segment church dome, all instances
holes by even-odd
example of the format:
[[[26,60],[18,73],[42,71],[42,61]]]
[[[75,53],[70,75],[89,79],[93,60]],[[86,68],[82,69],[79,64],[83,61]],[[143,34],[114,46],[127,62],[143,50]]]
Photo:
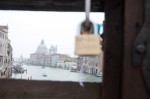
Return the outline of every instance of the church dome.
[[[45,44],[44,45],[44,40],[42,40],[40,45],[37,47],[37,51],[35,52],[39,53],[43,53],[46,54],[47,52],[47,48]]]

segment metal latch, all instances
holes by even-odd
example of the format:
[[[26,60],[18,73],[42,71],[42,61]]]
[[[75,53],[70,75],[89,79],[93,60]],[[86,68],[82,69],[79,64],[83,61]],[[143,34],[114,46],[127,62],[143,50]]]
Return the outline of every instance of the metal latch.
[[[150,91],[150,0],[145,0],[145,21],[141,29],[139,34],[137,36],[134,43],[133,52],[133,63],[136,68],[138,65],[142,65],[142,69],[144,77],[148,90]]]

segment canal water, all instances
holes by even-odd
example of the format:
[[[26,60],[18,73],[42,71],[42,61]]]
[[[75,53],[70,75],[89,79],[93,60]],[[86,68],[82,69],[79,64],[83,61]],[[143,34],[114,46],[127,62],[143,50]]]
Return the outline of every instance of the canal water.
[[[59,81],[69,81],[78,82],[82,80],[84,82],[100,82],[102,81],[102,77],[98,77],[94,75],[84,73],[82,74],[79,72],[72,72],[69,70],[57,68],[47,67],[38,66],[28,65],[30,66],[26,65],[23,65],[23,68],[26,70],[27,70],[27,72],[25,71],[24,73],[20,74],[14,74],[12,75],[12,79],[19,79],[34,80],[44,80]],[[46,76],[43,76],[44,75]]]

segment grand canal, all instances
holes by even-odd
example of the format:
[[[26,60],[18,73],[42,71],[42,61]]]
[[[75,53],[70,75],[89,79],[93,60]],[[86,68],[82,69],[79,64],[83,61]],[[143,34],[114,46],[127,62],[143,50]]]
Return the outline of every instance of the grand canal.
[[[38,66],[28,65],[30,66],[26,65],[23,65],[23,68],[28,71],[23,72],[25,73],[19,74],[14,74],[12,75],[12,79],[19,79],[34,80],[45,80],[60,81],[70,81],[77,82],[81,80],[84,82],[100,82],[102,81],[102,77],[98,77],[94,75],[84,73],[82,74],[79,72],[72,72],[69,70],[62,69],[58,68],[52,68],[48,67],[42,68],[42,66]],[[47,76],[43,76],[44,73]]]

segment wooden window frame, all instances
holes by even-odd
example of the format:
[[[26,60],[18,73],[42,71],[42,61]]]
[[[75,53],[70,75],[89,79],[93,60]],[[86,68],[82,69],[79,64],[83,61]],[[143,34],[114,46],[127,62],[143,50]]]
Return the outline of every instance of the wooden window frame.
[[[68,82],[50,81],[46,81],[28,80],[24,80],[18,79],[20,80],[12,79],[0,79],[0,98],[5,99],[32,99],[30,98],[39,99],[64,99],[100,99],[101,97],[101,84],[99,83],[87,83],[89,82],[84,83],[85,85],[85,87],[81,87],[78,82]],[[0,3],[0,9],[3,10],[21,10],[40,11],[72,11],[76,12],[78,11],[80,12],[84,10],[84,6],[80,6],[83,5],[84,5],[84,1],[76,0],[78,1],[63,0],[65,1],[59,0],[54,1],[52,0],[36,0],[38,1],[32,0],[13,0],[15,1],[9,0],[2,0]],[[92,6],[94,6],[92,9],[92,11],[96,12],[103,11],[103,1],[95,0],[96,1],[92,2]]]
[[[50,99],[48,98],[57,99],[115,99],[149,99],[149,93],[144,82],[144,79],[142,75],[141,66],[134,68],[132,61],[132,46],[135,38],[139,31],[139,29],[142,25],[144,20],[144,0],[93,0],[92,11],[100,12],[101,11],[105,12],[104,38],[104,75],[102,84],[94,83],[85,83],[85,87],[80,87],[78,83],[70,82],[66,82],[44,81],[28,81],[20,80],[0,79],[0,98],[11,99],[18,99],[39,98]],[[0,5],[0,10],[17,10],[50,11],[83,11],[84,7],[82,6],[84,2],[79,2],[82,0],[75,0],[73,3],[72,0],[57,0],[57,3],[52,0],[37,0],[37,3],[35,3],[35,0],[1,0]],[[53,6],[49,6],[50,3]]]

